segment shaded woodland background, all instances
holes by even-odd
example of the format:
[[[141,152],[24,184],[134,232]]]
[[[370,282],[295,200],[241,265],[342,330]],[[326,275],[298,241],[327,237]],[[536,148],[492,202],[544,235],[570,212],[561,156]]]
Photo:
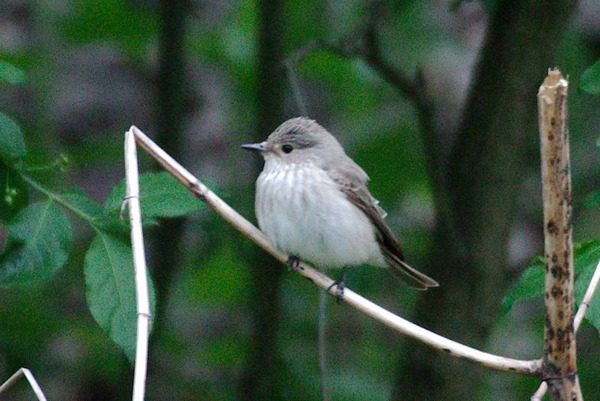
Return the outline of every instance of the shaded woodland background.
[[[542,299],[519,303],[504,315],[500,307],[507,288],[543,248],[536,91],[551,66],[570,76],[570,119],[574,198],[574,229],[576,240],[599,237],[600,215],[581,202],[598,184],[596,140],[600,132],[600,100],[576,89],[582,72],[600,57],[600,3],[593,1],[381,1],[187,1],[65,0],[46,2],[6,0],[0,4],[0,57],[27,72],[27,84],[0,87],[0,110],[12,116],[25,131],[33,163],[49,163],[65,154],[69,161],[66,172],[55,174],[56,188],[79,186],[100,202],[123,177],[122,133],[134,123],[238,210],[253,221],[254,182],[263,162],[239,148],[245,142],[262,140],[285,119],[302,113],[301,97],[307,113],[333,132],[371,176],[370,189],[389,213],[388,221],[402,241],[410,263],[440,281],[441,289],[420,293],[409,290],[383,270],[363,267],[349,271],[349,286],[385,307],[452,339],[489,351],[524,359],[541,356],[543,328]],[[166,220],[146,233],[158,301],[151,346],[147,399],[252,400],[319,400],[317,336],[317,289],[264,254],[207,209],[182,220]],[[131,398],[132,369],[124,355],[96,325],[86,306],[81,259],[93,233],[73,217],[79,244],[74,255],[52,281],[33,288],[0,288],[0,382],[24,365],[33,371],[50,400],[119,400]],[[332,400],[527,400],[539,385],[537,380],[494,372],[445,356],[405,339],[342,304],[328,302],[328,389]],[[596,330],[584,325],[579,334],[579,372],[585,399],[600,399],[600,339]],[[26,400],[32,397],[24,382],[2,399]],[[148,158],[141,157],[145,170],[158,169]]]

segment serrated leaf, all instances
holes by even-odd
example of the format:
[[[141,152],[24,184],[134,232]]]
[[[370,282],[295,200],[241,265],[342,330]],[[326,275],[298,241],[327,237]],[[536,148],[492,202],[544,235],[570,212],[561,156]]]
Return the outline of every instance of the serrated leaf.
[[[7,221],[28,204],[28,188],[21,176],[17,171],[0,162],[0,187],[2,190],[0,200],[0,220]]]
[[[60,195],[61,200],[71,208],[76,213],[82,218],[90,222],[91,222],[102,214],[103,210],[101,205],[97,202],[91,199],[79,190],[74,190],[73,192],[65,193]]]
[[[0,284],[5,286],[18,284],[25,285],[46,280],[62,267],[67,260],[73,236],[71,224],[61,209],[51,202],[31,204],[19,212],[6,228],[9,235],[6,246],[6,250],[0,260]]]
[[[544,283],[545,265],[542,258],[538,257],[532,265],[524,271],[520,279],[510,287],[504,298],[502,305],[502,309],[505,313],[509,311],[514,303],[521,300],[537,297],[542,297],[544,292]],[[577,305],[581,302],[586,291],[597,264],[600,259],[600,241],[587,241],[589,242],[574,244],[575,283],[575,297]],[[600,306],[597,301],[593,301],[590,306],[586,315],[586,319],[600,332]]]
[[[0,158],[10,165],[17,159],[23,158],[26,154],[26,147],[24,138],[18,125],[9,117],[0,111]]]
[[[159,173],[146,173],[140,175],[140,199],[142,212],[145,217],[177,217],[185,215],[201,209],[204,204],[190,194],[189,191],[167,172],[161,172]],[[123,181],[111,191],[105,203],[105,210],[120,210],[123,199],[125,195],[125,182]]]
[[[582,89],[588,93],[597,95],[600,94],[600,60],[593,65],[585,70],[582,75],[580,84]]]
[[[595,240],[581,244],[576,254],[576,272],[575,293],[577,304],[580,304],[588,287],[597,265],[600,260],[600,241]],[[585,317],[588,322],[600,332],[600,301],[596,293],[595,299],[591,301]],[[578,258],[577,253],[580,253]]]
[[[86,254],[84,265],[84,272],[87,290],[86,295],[88,306],[93,317],[113,341],[121,347],[130,361],[134,361],[135,354],[137,314],[136,307],[136,296],[132,250],[130,246],[116,237],[99,229],[98,234]],[[155,296],[152,282],[149,278],[149,286],[151,311],[154,315]]]
[[[503,313],[507,313],[511,308],[515,301],[532,298],[543,295],[544,287],[545,264],[541,258],[536,258],[535,263],[525,270],[517,282],[513,283],[505,295],[502,304],[502,309]]]
[[[7,62],[0,60],[0,81],[7,82],[11,84],[21,84],[26,82],[26,75],[22,70]]]

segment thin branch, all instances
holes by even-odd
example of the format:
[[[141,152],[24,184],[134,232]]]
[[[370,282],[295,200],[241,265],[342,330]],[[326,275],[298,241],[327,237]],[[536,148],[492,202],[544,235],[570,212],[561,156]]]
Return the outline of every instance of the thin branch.
[[[567,95],[568,83],[557,70],[551,70],[539,90],[538,99],[542,168],[544,217],[545,257],[546,266],[545,283],[545,301],[546,313],[544,337],[543,379],[549,384],[552,400],[567,400],[574,401],[583,400],[577,374],[575,333],[573,320],[574,298],[574,279],[572,233],[572,220],[570,162],[567,119]]]
[[[327,349],[326,345],[327,333],[327,294],[324,290],[319,290],[318,299],[318,340],[319,362],[320,389],[321,397],[320,401],[329,401],[329,398],[327,390]]]
[[[21,368],[16,372],[7,380],[0,386],[0,393],[4,392],[16,383],[21,376],[25,376],[39,401],[45,401],[47,400],[44,394],[30,370],[26,368]]]
[[[309,117],[308,110],[301,89],[299,82],[298,77],[295,70],[295,61],[291,58],[287,58],[284,62],[286,69],[287,75],[291,85],[292,92],[294,96],[296,102],[302,116]]]
[[[379,1],[374,1],[369,5],[367,23],[341,38],[334,40],[312,40],[295,50],[286,60],[287,64],[295,65],[302,59],[314,51],[322,49],[346,59],[353,59],[357,58],[363,60],[372,68],[379,73],[381,77],[407,98],[413,101],[418,107],[425,106],[427,102],[423,102],[424,98],[419,78],[411,79],[402,72],[387,62],[383,56],[377,34],[377,27],[381,13]]]
[[[544,380],[540,385],[538,389],[532,396],[530,399],[532,401],[542,401],[543,398],[548,388],[548,385]]]
[[[541,360],[518,360],[499,356],[483,352],[448,339],[414,324],[386,310],[364,298],[346,287],[344,294],[343,301],[369,316],[377,320],[400,333],[418,340],[432,347],[445,352],[451,356],[467,359],[492,369],[540,377]],[[234,227],[282,263],[288,261],[288,256],[274,248],[263,233],[239,214],[172,158],[136,127],[131,127],[137,143],[195,195],[209,206]],[[336,289],[332,285],[335,281],[306,264],[301,263],[298,272],[321,288],[336,296]]]
[[[364,43],[362,50],[358,55],[363,57],[370,67],[376,70],[383,78],[400,92],[413,101],[417,107],[424,106],[422,93],[420,93],[420,88],[416,80],[410,79],[386,61],[382,54],[380,44],[377,35],[377,27],[381,13],[379,9],[379,4],[374,2],[369,10],[369,19],[367,25],[363,31]]]
[[[135,275],[137,307],[137,338],[135,362],[134,382],[132,398],[133,401],[144,401],[148,354],[148,343],[151,321],[151,316],[146,266],[139,194],[139,180],[137,156],[133,128],[125,134],[125,153],[127,193],[123,206],[128,206],[130,224],[131,228],[131,237]]]
[[[597,265],[594,273],[584,296],[581,302],[578,310],[575,316],[574,321],[575,331],[577,331],[588,309],[596,291],[598,289],[600,281],[600,260]]]

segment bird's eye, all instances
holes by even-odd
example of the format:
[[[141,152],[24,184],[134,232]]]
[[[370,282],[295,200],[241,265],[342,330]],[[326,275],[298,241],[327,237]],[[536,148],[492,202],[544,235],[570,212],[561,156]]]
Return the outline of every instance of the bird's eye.
[[[293,146],[289,144],[284,144],[281,149],[282,149],[283,152],[287,154],[291,153],[293,150]]]

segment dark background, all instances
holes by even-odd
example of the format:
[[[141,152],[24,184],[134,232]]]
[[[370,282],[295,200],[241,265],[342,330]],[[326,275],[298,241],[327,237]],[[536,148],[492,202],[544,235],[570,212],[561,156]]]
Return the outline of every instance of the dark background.
[[[438,280],[442,287],[422,294],[408,289],[384,270],[363,267],[349,271],[349,287],[387,308],[452,339],[489,351],[521,359],[539,358],[542,352],[543,316],[541,299],[519,303],[506,315],[499,312],[504,292],[543,247],[536,93],[549,68],[557,66],[569,79],[575,240],[598,237],[600,216],[581,202],[597,184],[596,140],[600,131],[600,101],[577,88],[582,72],[600,57],[600,4],[596,1],[431,1],[185,1],[65,0],[44,2],[5,0],[0,5],[0,57],[27,72],[25,85],[0,87],[0,108],[23,127],[34,160],[49,163],[63,153],[70,161],[66,175],[56,177],[56,187],[78,186],[99,202],[123,176],[123,132],[135,124],[253,222],[254,181],[263,164],[259,158],[240,149],[242,143],[262,140],[286,118],[306,113],[333,132],[371,177],[370,189],[389,213],[388,221],[401,240],[410,263]],[[275,262],[208,209],[182,220],[165,221],[148,232],[149,260],[157,288],[158,306],[151,346],[146,399],[251,400],[318,400],[317,288]],[[51,282],[31,288],[0,289],[0,383],[22,366],[30,367],[50,400],[123,400],[131,397],[132,367],[94,321],[86,307],[82,260],[93,233],[86,225],[78,225],[76,253]],[[332,400],[501,400],[528,399],[538,386],[538,380],[489,371],[467,362],[453,359],[400,336],[343,304],[328,302],[328,391]],[[580,331],[579,370],[585,399],[600,399],[599,333],[585,324]],[[24,381],[0,399],[34,399]],[[147,157],[141,156],[144,171],[158,169]]]

